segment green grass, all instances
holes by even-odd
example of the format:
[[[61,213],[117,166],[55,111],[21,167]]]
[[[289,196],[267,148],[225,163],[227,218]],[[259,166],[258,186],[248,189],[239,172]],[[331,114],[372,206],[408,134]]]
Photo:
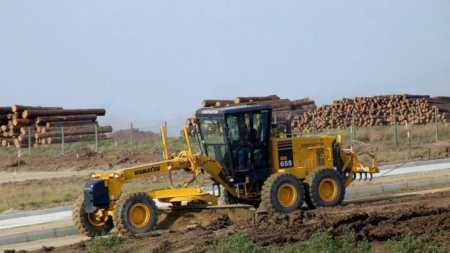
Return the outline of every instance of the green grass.
[[[443,245],[439,245],[439,244],[433,241],[433,233],[427,233],[423,236],[418,237],[408,233],[409,234],[404,234],[393,238],[388,240],[384,246],[384,252],[403,253],[413,253],[417,252],[436,253],[444,253],[449,252],[449,242],[447,242]]]
[[[241,233],[231,236],[219,236],[210,248],[210,252],[219,253],[233,252],[242,253],[250,252],[253,253],[261,253],[270,252],[283,253],[306,252],[328,252],[326,253],[343,252],[364,253],[370,251],[371,247],[367,240],[364,240],[354,244],[353,240],[355,233],[353,230],[347,229],[342,240],[335,240],[331,234],[333,228],[330,228],[330,230],[326,232],[313,234],[307,242],[285,247],[273,247],[275,248],[258,247],[254,245],[254,239],[249,234]]]
[[[75,200],[83,191],[83,185],[81,184],[72,183],[70,184],[46,186],[37,186],[29,187],[25,185],[19,185],[15,186],[10,184],[7,186],[0,187],[2,194],[0,205],[0,212],[12,208],[20,210],[27,209],[35,209],[52,206],[57,206],[62,204],[71,205]]]
[[[409,234],[405,234],[388,240],[384,245],[382,249],[373,249],[371,245],[367,239],[360,240],[356,240],[355,231],[351,229],[346,229],[341,239],[337,239],[333,238],[333,227],[326,232],[322,232],[314,234],[305,242],[283,247],[259,247],[255,245],[255,241],[249,234],[241,233],[230,236],[218,236],[211,247],[209,248],[209,252],[220,253],[232,252],[243,253],[249,252],[254,253],[263,253],[267,252],[282,253],[309,252],[343,253],[343,252],[356,253],[375,252],[398,253],[414,253],[418,252],[435,253],[448,252],[449,248],[449,242],[439,244],[433,241],[433,237],[438,233],[443,233],[438,229],[430,231],[424,235],[419,237]]]
[[[121,243],[125,240],[123,238],[119,236],[117,232],[113,232],[115,233],[110,233],[109,236],[100,237],[96,237],[90,241],[86,244],[89,251],[90,252],[95,253],[112,252],[124,252],[124,247]]]

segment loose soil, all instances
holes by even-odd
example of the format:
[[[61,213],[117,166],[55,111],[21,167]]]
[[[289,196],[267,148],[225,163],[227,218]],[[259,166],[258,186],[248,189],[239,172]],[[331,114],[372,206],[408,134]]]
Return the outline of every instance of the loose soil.
[[[343,237],[345,229],[349,228],[354,229],[356,233],[353,238],[355,242],[367,238],[372,246],[373,252],[383,252],[382,246],[388,239],[407,233],[417,236],[432,235],[432,240],[442,245],[446,243],[450,234],[450,192],[435,193],[415,195],[370,203],[356,204],[330,208],[321,208],[314,210],[299,210],[290,214],[261,214],[256,217],[239,221],[232,221],[227,213],[212,221],[208,225],[198,224],[191,224],[185,228],[158,230],[148,233],[125,238],[121,245],[121,252],[207,252],[218,235],[234,235],[238,233],[249,233],[255,240],[255,244],[259,246],[270,247],[294,245],[300,242],[304,242],[315,233],[329,231],[332,227],[331,234],[334,238],[339,239]],[[86,240],[66,246],[52,248],[50,243],[33,252],[88,252],[87,244],[91,240]]]

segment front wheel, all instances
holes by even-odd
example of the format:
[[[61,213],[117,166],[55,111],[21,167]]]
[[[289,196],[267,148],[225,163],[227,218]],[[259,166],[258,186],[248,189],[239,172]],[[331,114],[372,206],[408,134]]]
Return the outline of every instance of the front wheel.
[[[345,186],[344,181],[342,177],[339,172],[333,169],[327,168],[323,168],[321,169],[315,170],[308,174],[304,180],[305,196],[305,201],[309,208],[313,209],[319,207],[331,207],[341,205],[344,199],[345,195]]]
[[[270,176],[265,182],[262,189],[262,200],[265,207],[268,212],[288,213],[294,211],[298,209],[302,206],[303,202],[304,194],[303,184],[297,177],[292,174],[288,173],[277,173]]]
[[[84,193],[78,197],[75,203],[72,212],[72,218],[76,228],[84,235],[91,237],[99,236],[108,234],[112,230],[114,226],[113,221],[111,216],[105,216],[99,217],[94,213],[85,213],[85,202]]]
[[[158,211],[155,203],[151,197],[147,194],[142,192],[136,193],[131,193],[121,197],[116,204],[114,212],[114,221],[117,228],[121,234],[136,234],[150,232],[155,226],[158,220]]]

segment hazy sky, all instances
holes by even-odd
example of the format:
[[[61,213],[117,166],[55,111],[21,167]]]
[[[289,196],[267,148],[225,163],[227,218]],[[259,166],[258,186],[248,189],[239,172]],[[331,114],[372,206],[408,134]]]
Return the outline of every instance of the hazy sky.
[[[61,106],[65,108],[106,108],[107,114],[99,120],[102,125],[111,124],[117,127],[128,126],[130,122],[140,122],[144,125],[159,120],[187,119],[200,107],[203,99],[233,99],[238,96],[261,96],[275,94],[292,100],[308,97],[316,101],[316,105],[329,104],[336,99],[389,94],[423,94],[435,96],[450,96],[450,1],[298,1],[60,1],[0,1],[0,106],[11,106],[15,104],[49,106]]]

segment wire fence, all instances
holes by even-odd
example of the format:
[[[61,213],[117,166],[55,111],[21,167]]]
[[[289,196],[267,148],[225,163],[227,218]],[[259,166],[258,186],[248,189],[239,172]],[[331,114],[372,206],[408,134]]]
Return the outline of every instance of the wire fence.
[[[322,117],[320,121],[313,115],[303,120],[303,129],[299,124],[299,117],[289,120],[274,117],[274,122],[278,123],[281,131],[286,131],[287,125],[292,126],[292,132],[300,132],[304,135],[343,135],[345,141],[351,145],[366,145],[377,144],[412,147],[418,145],[450,140],[450,124],[436,120],[422,124],[408,121],[408,117],[400,120],[399,114],[394,120],[391,116],[387,117],[379,115],[354,115],[344,118]],[[175,119],[171,120],[136,121],[132,122],[110,122],[114,132],[105,135],[98,130],[92,140],[72,142],[70,131],[63,132],[66,127],[61,127],[58,137],[61,143],[48,145],[44,144],[31,145],[18,149],[13,145],[9,145],[3,148],[0,157],[11,157],[16,155],[20,157],[24,155],[47,156],[53,152],[54,155],[63,155],[70,151],[85,147],[96,152],[109,152],[118,156],[120,152],[131,151],[147,151],[146,149],[156,144],[160,145],[160,127],[165,126],[168,138],[182,137],[181,132],[186,123],[184,120]],[[148,139],[156,140],[150,143]],[[51,152],[46,148],[51,146]],[[33,142],[29,136],[29,143]],[[98,126],[97,130],[103,128]],[[326,126],[323,122],[327,122]]]

